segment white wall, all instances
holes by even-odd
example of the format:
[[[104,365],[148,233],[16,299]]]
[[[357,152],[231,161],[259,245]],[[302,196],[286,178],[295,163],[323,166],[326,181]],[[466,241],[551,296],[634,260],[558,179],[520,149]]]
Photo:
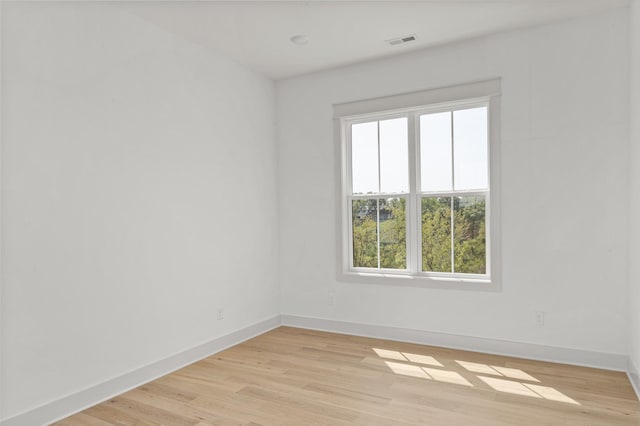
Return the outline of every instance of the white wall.
[[[640,224],[637,220],[640,216],[640,1],[634,0],[631,4],[630,20],[631,40],[630,51],[631,59],[630,124],[631,133],[630,137],[631,147],[631,180],[630,197],[631,201],[630,222],[631,229],[630,236],[629,271],[630,292],[629,297],[630,327],[631,331],[630,338],[630,357],[635,371],[633,376],[640,396],[640,350]]]
[[[622,354],[627,352],[627,336],[632,335],[634,360],[640,365],[640,270],[637,265],[640,230],[635,226],[630,263],[627,258],[628,193],[632,193],[632,218],[640,214],[640,124],[638,120],[638,45],[631,49],[634,60],[632,187],[628,183],[628,22],[626,9],[526,31],[512,32],[278,82],[279,147],[275,145],[274,83],[120,10],[116,4],[2,3],[2,245],[0,417],[9,417],[279,313],[394,326]],[[341,283],[335,280],[335,160],[331,104],[494,77],[503,77],[502,149],[503,153],[503,292],[485,293]],[[629,332],[625,299],[627,270],[631,276],[631,309],[636,331]],[[546,327],[535,326],[534,310],[547,311]],[[637,1],[633,18],[636,44],[640,27]],[[225,308],[225,320],[216,321],[216,308]],[[336,293],[336,306],[326,304],[329,292]],[[281,271],[280,302],[278,298],[278,266]]]
[[[524,342],[626,355],[627,321],[625,295],[627,291],[628,103],[628,22],[626,8],[603,14],[537,28],[503,34],[303,76],[278,82],[280,221],[280,261],[283,314],[297,315]],[[332,104],[480,80],[502,76],[502,144],[503,292],[491,293],[345,283],[336,281],[335,152],[332,119]],[[546,326],[537,327],[534,310],[546,310]],[[329,292],[337,294],[335,307],[327,306]]]
[[[91,3],[2,3],[2,43],[2,213],[3,219],[2,334],[2,414],[7,417],[93,385],[266,318],[278,314],[276,150],[275,143],[275,88],[273,82],[119,10],[117,4]],[[216,321],[216,308],[225,308],[225,320]]]

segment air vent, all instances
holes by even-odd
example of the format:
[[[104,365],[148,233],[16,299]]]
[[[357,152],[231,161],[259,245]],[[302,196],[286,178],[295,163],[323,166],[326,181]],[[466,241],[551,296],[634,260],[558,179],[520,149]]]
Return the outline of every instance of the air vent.
[[[391,45],[395,45],[402,44],[414,41],[416,40],[416,38],[415,33],[414,35],[410,35],[402,37],[386,40],[387,43]]]

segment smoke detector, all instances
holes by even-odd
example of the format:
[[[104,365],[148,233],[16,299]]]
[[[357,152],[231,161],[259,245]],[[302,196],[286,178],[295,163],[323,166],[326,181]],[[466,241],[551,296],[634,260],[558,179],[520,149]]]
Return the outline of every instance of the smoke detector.
[[[416,36],[417,35],[414,34],[401,37],[400,37],[387,40],[385,41],[390,45],[397,45],[406,43],[411,42],[416,40]]]
[[[304,45],[308,44],[309,40],[307,36],[303,34],[299,34],[291,37],[290,40],[293,44],[300,45]]]

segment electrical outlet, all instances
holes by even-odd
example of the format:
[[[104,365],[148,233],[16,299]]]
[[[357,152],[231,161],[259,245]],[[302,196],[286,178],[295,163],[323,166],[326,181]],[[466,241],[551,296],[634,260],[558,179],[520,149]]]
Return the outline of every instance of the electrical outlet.
[[[535,312],[536,322],[537,326],[544,326],[545,322],[545,312],[543,311],[537,311]]]
[[[329,293],[328,300],[328,305],[330,306],[334,306],[335,304],[335,293]]]
[[[219,320],[223,320],[224,318],[224,312],[223,308],[218,308],[217,313],[217,319]]]

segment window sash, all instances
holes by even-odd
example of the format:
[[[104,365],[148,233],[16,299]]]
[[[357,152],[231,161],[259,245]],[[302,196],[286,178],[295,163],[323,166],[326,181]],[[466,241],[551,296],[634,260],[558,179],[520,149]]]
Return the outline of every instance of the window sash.
[[[417,200],[417,213],[419,216],[419,221],[417,225],[420,230],[418,241],[419,249],[419,260],[417,274],[426,277],[451,278],[462,278],[476,280],[487,280],[491,275],[491,266],[490,257],[491,259],[490,240],[491,236],[490,229],[490,192],[487,190],[480,191],[474,190],[462,190],[458,191],[447,191],[427,192],[416,194]],[[461,273],[455,272],[455,254],[453,240],[455,233],[455,226],[451,228],[452,246],[451,259],[453,272],[444,272],[424,271],[422,268],[422,220],[421,199],[429,197],[456,197],[459,196],[482,196],[485,200],[485,262],[486,274],[481,274]],[[452,218],[455,214],[452,208]]]
[[[408,192],[403,194],[387,194],[377,195],[365,194],[350,195],[347,197],[348,209],[348,234],[349,249],[348,253],[349,257],[349,266],[351,270],[362,272],[376,272],[399,273],[411,273],[413,270],[413,265],[409,256],[409,231],[410,227],[409,220],[409,200],[412,198]],[[405,200],[405,235],[406,269],[379,268],[361,267],[354,266],[353,239],[353,210],[352,206],[353,200],[365,199],[378,200],[387,199],[390,198],[397,198]],[[379,219],[376,224],[377,225],[378,265],[381,261],[380,256],[380,238]],[[378,205],[378,215],[379,213],[379,203]]]

